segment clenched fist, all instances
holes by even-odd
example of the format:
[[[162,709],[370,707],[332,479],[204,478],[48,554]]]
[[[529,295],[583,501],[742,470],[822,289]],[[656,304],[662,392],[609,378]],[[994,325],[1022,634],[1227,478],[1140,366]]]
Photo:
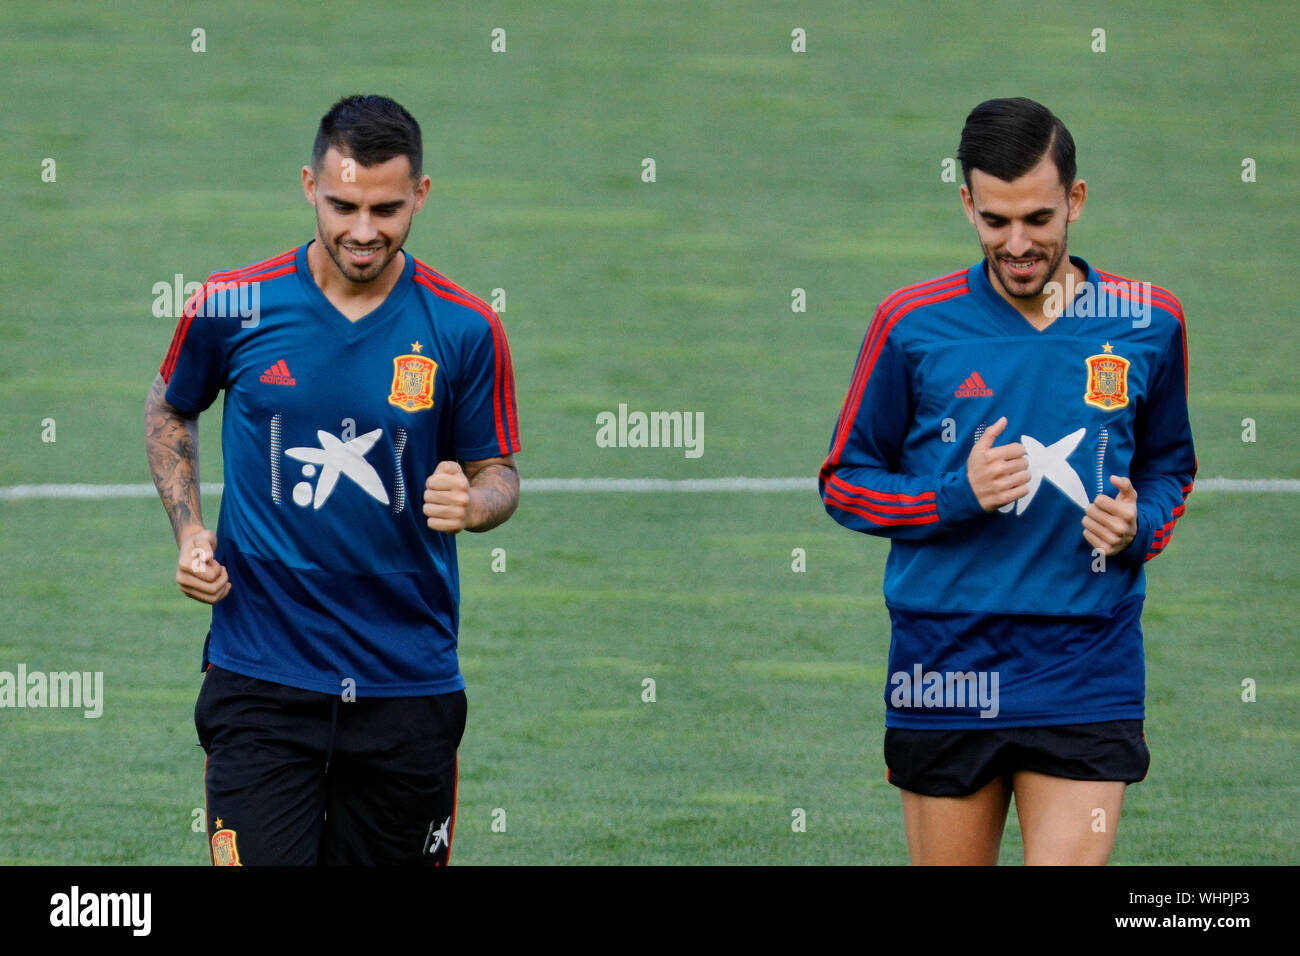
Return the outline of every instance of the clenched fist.
[[[213,559],[217,544],[216,534],[209,530],[200,528],[182,533],[175,579],[184,594],[193,599],[210,605],[218,602],[229,594],[231,587],[227,570]]]
[[[458,462],[444,461],[438,464],[435,470],[426,480],[423,510],[429,527],[434,530],[455,534],[469,526],[470,494],[469,481]]]

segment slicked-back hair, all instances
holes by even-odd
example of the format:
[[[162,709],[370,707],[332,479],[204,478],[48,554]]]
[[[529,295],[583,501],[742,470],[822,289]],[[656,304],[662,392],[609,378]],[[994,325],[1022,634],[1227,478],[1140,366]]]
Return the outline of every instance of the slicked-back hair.
[[[1033,169],[1050,149],[1062,186],[1068,190],[1076,178],[1075,144],[1071,135],[1060,119],[1044,106],[1028,98],[989,99],[975,107],[966,118],[957,154],[966,184],[970,189],[970,170],[977,169],[1004,181],[1013,181]]]
[[[311,168],[318,174],[325,154],[333,146],[365,167],[383,163],[399,155],[406,155],[410,163],[412,180],[419,180],[422,169],[422,137],[419,124],[401,105],[387,97],[376,95],[351,95],[338,100],[321,119],[313,146]]]

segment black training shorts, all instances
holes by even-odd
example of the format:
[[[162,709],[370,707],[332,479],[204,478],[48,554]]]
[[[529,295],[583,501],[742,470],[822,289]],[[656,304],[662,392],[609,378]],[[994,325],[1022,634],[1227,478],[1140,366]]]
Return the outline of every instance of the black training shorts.
[[[1136,719],[1083,724],[979,730],[917,730],[887,727],[883,744],[889,781],[902,789],[928,796],[964,796],[976,792],[998,776],[1024,770],[1075,780],[1139,782],[1146,776],[1151,758],[1143,734],[1143,721]]]
[[[341,696],[284,686],[210,666],[194,709],[200,745],[206,751],[205,778],[207,825],[213,863],[220,865],[442,865],[447,861],[454,830],[457,774],[456,752],[465,728],[466,700],[464,691],[424,697],[373,697],[344,701]]]

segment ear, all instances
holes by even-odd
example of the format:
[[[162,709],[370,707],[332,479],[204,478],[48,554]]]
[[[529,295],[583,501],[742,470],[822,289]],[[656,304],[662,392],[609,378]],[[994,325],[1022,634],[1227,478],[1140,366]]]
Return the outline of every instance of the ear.
[[[302,169],[302,180],[304,195],[309,204],[315,206],[316,202],[315,197],[315,191],[316,183],[310,166],[305,165]]]
[[[966,216],[972,225],[975,225],[975,214],[974,210],[973,197],[967,186],[963,183],[959,189],[961,198]]]
[[[1067,222],[1075,222],[1079,217],[1085,204],[1087,189],[1086,182],[1082,180],[1076,180],[1072,185],[1068,194],[1069,209]]]
[[[427,175],[423,175],[416,187],[415,193],[414,212],[419,212],[424,204],[431,189],[431,178]]]

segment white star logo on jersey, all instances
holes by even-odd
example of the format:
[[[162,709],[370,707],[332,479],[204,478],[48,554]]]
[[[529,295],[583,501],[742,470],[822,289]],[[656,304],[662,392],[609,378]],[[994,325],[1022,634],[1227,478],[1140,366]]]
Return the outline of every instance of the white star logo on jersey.
[[[304,481],[295,486],[293,496],[295,503],[304,507],[310,500],[315,510],[320,509],[329,498],[341,474],[348,477],[378,502],[389,505],[389,496],[377,472],[364,458],[382,433],[382,427],[345,442],[324,430],[316,431],[321,448],[303,446],[287,449],[285,455],[307,463],[302,472],[308,478],[314,474],[313,464],[323,467],[313,497],[310,484]]]
[[[1014,505],[1016,516],[1021,515],[1033,500],[1044,477],[1081,508],[1086,510],[1089,503],[1086,491],[1080,478],[1066,460],[1079,444],[1086,432],[1086,428],[1080,428],[1050,445],[1045,446],[1031,436],[1021,435],[1021,443],[1025,447],[1030,477],[1027,494],[1020,498],[999,508],[999,512],[1009,512]]]

